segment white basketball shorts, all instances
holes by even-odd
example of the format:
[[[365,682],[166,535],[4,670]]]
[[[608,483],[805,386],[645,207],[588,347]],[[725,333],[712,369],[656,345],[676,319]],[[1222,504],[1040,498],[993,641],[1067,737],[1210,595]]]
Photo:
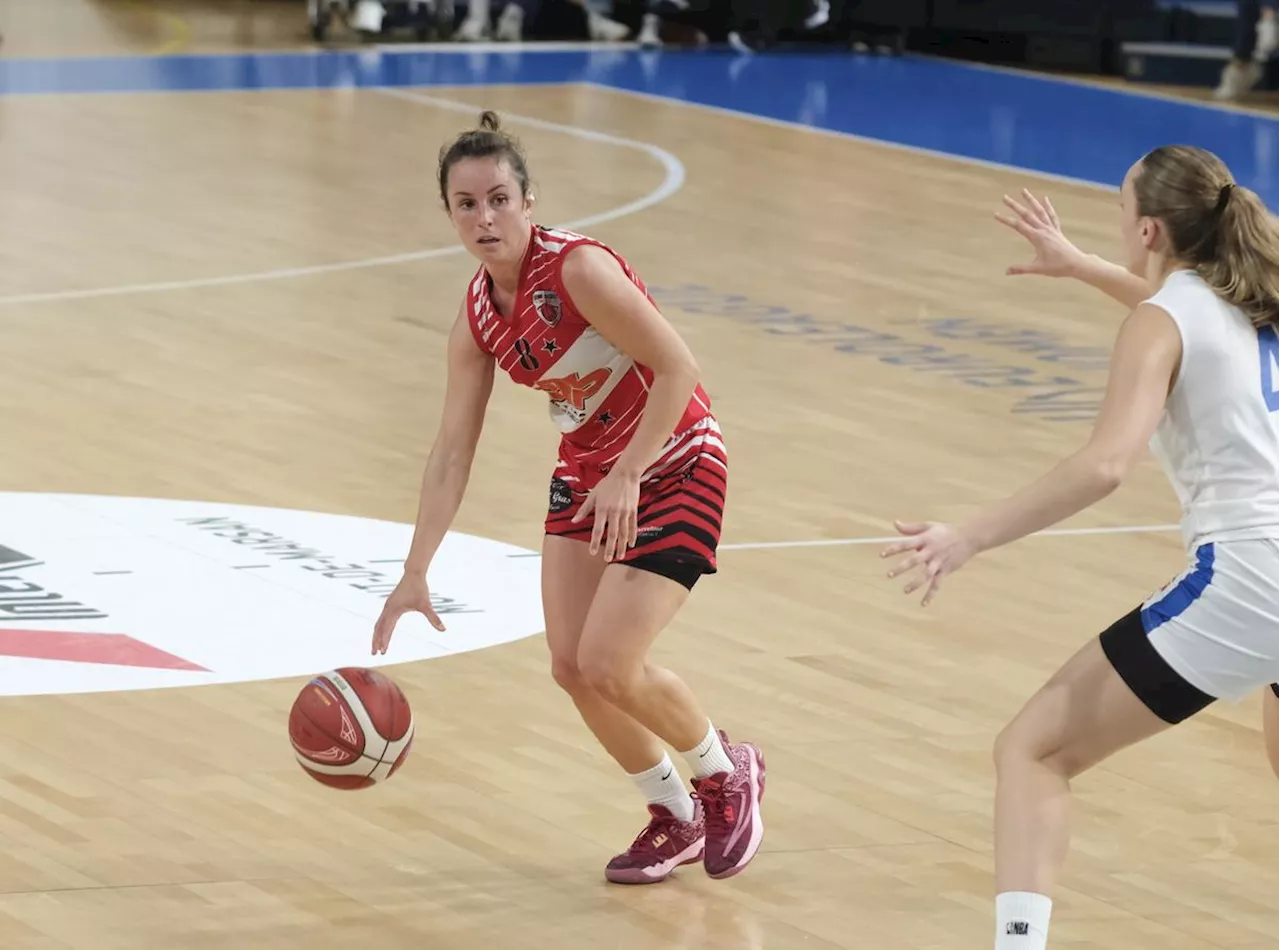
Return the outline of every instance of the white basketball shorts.
[[[1198,547],[1188,569],[1101,635],[1102,646],[1111,663],[1134,692],[1153,712],[1170,723],[1183,721],[1219,698],[1233,702],[1280,679],[1280,546],[1274,539],[1209,542]]]

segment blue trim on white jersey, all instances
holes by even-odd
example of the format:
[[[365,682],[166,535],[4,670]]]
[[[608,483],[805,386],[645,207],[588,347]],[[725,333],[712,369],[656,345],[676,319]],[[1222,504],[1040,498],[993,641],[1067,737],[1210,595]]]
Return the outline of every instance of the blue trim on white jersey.
[[[1165,623],[1179,616],[1201,597],[1212,581],[1214,572],[1215,548],[1213,542],[1199,546],[1196,552],[1197,565],[1159,598],[1142,609],[1141,618],[1144,630],[1149,633]]]

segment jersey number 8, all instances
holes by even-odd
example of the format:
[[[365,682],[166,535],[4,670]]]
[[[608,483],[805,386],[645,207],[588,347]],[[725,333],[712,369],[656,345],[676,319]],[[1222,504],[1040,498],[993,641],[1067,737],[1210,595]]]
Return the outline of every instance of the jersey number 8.
[[[522,337],[516,341],[514,347],[519,357],[520,365],[526,370],[531,372],[537,370],[540,365],[538,358],[532,352],[531,346],[528,340]]]

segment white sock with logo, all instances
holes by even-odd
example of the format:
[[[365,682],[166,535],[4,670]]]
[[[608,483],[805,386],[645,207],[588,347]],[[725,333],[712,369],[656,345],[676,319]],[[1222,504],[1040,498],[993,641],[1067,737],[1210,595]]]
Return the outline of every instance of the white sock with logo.
[[[704,778],[721,772],[730,773],[735,772],[735,767],[726,750],[714,725],[708,720],[708,730],[702,741],[695,748],[681,753],[693,770],[695,777]]]
[[[1052,900],[1047,896],[1030,892],[1004,892],[996,897],[996,921],[995,950],[1046,950]]]
[[[684,788],[682,780],[668,755],[664,752],[663,759],[653,768],[630,776],[640,790],[650,803],[666,807],[678,820],[691,821],[694,814],[694,804],[689,791]]]

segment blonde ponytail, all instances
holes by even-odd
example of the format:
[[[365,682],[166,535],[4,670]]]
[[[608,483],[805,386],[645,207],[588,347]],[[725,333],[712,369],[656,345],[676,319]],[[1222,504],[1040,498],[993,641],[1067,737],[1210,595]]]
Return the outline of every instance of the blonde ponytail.
[[[1236,185],[1228,185],[1225,203],[1215,230],[1213,252],[1203,260],[1195,262],[1195,270],[1222,298],[1240,308],[1257,327],[1278,324],[1277,301],[1280,294],[1280,236],[1274,221],[1256,193]]]
[[[1189,146],[1163,146],[1146,155],[1134,184],[1139,215],[1162,220],[1168,235],[1171,255],[1187,263],[1224,300],[1238,307],[1257,326],[1276,325],[1280,284],[1280,237],[1275,220],[1256,193],[1235,183],[1223,161],[1206,150]]]

